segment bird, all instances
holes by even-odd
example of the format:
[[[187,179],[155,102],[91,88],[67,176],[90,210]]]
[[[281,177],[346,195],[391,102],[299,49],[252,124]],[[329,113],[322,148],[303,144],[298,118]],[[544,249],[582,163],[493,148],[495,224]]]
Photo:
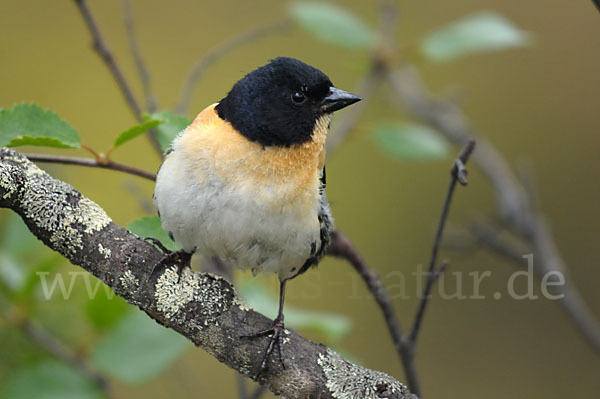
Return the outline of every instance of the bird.
[[[268,359],[277,345],[282,364],[282,335],[285,330],[283,310],[286,282],[317,265],[324,255],[331,240],[333,220],[329,204],[325,196],[326,176],[325,165],[326,139],[333,113],[362,99],[358,96],[335,87],[327,75],[318,69],[294,58],[278,57],[250,72],[237,82],[222,100],[203,109],[188,127],[179,133],[173,141],[158,172],[153,199],[164,229],[182,250],[166,253],[163,260],[179,260],[180,268],[189,267],[192,254],[196,253],[229,262],[242,269],[250,269],[253,273],[277,274],[280,284],[279,309],[270,329],[250,333],[244,337],[271,336],[261,366],[261,372],[267,368]]]

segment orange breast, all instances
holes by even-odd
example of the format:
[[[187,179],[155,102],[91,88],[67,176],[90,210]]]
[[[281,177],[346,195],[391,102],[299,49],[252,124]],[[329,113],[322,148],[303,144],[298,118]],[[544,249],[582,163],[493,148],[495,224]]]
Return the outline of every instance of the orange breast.
[[[312,141],[288,147],[264,147],[247,139],[233,128],[231,124],[218,117],[213,104],[201,112],[179,140],[176,151],[186,151],[185,157],[198,167],[199,173],[207,173],[211,166],[220,179],[232,187],[247,191],[249,195],[257,196],[275,206],[283,206],[287,204],[299,202],[299,205],[310,206],[318,196],[319,175],[324,163],[325,155],[325,142],[329,121],[329,116],[323,118],[316,123]],[[202,181],[207,177],[198,175],[198,180]]]

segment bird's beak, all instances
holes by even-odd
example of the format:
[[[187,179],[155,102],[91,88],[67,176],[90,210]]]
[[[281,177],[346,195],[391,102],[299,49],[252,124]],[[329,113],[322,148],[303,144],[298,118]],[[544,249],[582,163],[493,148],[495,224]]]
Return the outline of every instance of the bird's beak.
[[[334,87],[331,87],[329,92],[323,100],[320,106],[322,112],[331,113],[341,109],[357,102],[363,98],[348,92],[338,89]]]

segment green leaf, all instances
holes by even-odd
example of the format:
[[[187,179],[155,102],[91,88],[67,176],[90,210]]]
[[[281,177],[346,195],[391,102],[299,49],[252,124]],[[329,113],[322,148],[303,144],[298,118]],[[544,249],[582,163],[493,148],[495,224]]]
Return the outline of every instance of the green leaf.
[[[407,160],[428,160],[444,158],[448,155],[450,147],[444,137],[434,130],[428,127],[422,125],[406,123],[385,123],[376,127],[374,136],[377,144],[387,153],[397,158]]]
[[[54,361],[46,361],[17,371],[0,392],[0,398],[21,399],[101,399],[103,395],[92,381],[79,371],[65,364]]]
[[[290,9],[291,14],[294,20],[319,40],[331,44],[349,48],[366,49],[372,48],[375,42],[375,34],[359,17],[340,7],[329,3],[315,2],[297,2],[291,4]]]
[[[135,311],[125,316],[92,350],[92,362],[102,371],[127,383],[140,383],[149,380],[164,370],[176,360],[190,345],[189,341],[174,331],[159,325],[142,312]]]
[[[114,143],[114,148],[116,148],[138,136],[156,127],[164,122],[163,120],[151,118],[138,125],[132,127],[121,133],[116,139]]]
[[[480,12],[460,19],[431,33],[421,41],[421,51],[429,60],[440,62],[453,60],[466,55],[479,52],[485,52],[531,45],[533,41],[532,35],[528,32],[519,29],[510,21],[497,13],[489,12]]]
[[[90,299],[85,305],[85,312],[92,325],[99,331],[104,331],[112,327],[126,314],[129,307],[125,300],[115,295],[107,296],[100,290],[99,294]]]
[[[160,219],[156,216],[152,217],[144,217],[130,223],[127,227],[131,232],[143,238],[152,237],[157,239],[168,249],[172,251],[180,249],[178,246],[168,235],[162,228]]]
[[[79,148],[81,144],[80,137],[76,131],[56,114],[50,110],[46,110],[35,104],[19,104],[10,109],[0,109],[0,146],[7,146],[32,145],[65,148]]]
[[[163,123],[156,128],[156,137],[161,148],[164,154],[168,151],[174,138],[192,122],[192,120],[188,118],[169,111],[163,111],[149,115],[153,119],[163,120]]]
[[[347,335],[351,328],[352,322],[348,317],[341,315],[323,312],[303,310],[286,305],[285,312],[285,317],[286,325],[298,329],[305,329],[316,331],[324,335],[329,342],[338,342]],[[248,281],[241,285],[240,292],[242,296],[250,306],[262,314],[276,316],[278,309],[278,299],[266,294],[267,290],[257,281]]]

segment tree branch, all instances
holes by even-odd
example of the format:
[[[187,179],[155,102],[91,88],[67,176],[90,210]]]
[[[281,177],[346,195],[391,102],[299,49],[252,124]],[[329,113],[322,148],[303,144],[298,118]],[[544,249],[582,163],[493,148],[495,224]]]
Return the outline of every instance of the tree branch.
[[[327,347],[309,341],[289,329],[284,340],[285,350],[294,361],[284,369],[276,359],[269,363],[267,371],[257,377],[263,359],[255,354],[264,352],[269,337],[250,340],[240,338],[244,334],[269,327],[272,321],[246,306],[231,284],[219,277],[186,269],[179,280],[175,265],[168,265],[163,273],[151,277],[152,267],[164,256],[154,246],[113,223],[104,210],[67,184],[50,176],[21,154],[11,149],[5,148],[0,151],[0,206],[11,209],[20,215],[33,233],[49,247],[97,277],[130,303],[137,306],[161,324],[178,332],[230,367],[268,387],[273,393],[293,398],[312,398],[329,399],[345,397],[350,398],[416,398],[403,385],[388,375],[352,364]]]

